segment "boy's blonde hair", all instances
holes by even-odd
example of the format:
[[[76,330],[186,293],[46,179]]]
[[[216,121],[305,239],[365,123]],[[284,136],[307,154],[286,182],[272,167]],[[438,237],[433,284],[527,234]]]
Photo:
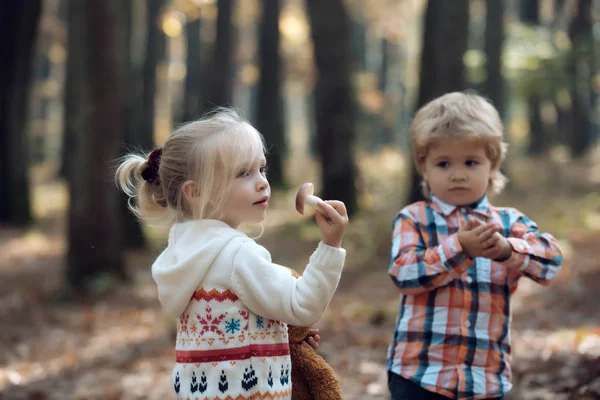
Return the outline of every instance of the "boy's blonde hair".
[[[452,92],[436,98],[421,108],[416,114],[410,128],[413,156],[417,168],[421,175],[423,171],[423,166],[431,145],[442,139],[451,138],[477,141],[485,145],[485,153],[490,160],[493,173],[490,178],[488,191],[493,194],[499,193],[505,186],[507,179],[501,172],[499,168],[506,156],[508,145],[503,141],[504,129],[500,116],[494,106],[481,96],[459,92]],[[430,198],[430,191],[427,182],[422,182],[423,193],[426,198]]]
[[[174,223],[193,219],[216,218],[228,195],[233,180],[242,166],[253,163],[265,154],[263,136],[233,109],[219,108],[201,119],[184,124],[174,131],[163,146],[156,180],[152,182],[144,180],[141,173],[149,167],[147,155],[130,154],[123,158],[116,172],[116,183],[130,198],[129,207],[139,218],[155,226],[168,228]],[[184,183],[191,181],[193,193],[193,201],[184,195]]]

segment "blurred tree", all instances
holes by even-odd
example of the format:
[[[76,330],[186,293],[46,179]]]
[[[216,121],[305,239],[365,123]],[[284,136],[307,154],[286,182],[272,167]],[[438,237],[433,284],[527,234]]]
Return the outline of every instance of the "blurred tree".
[[[156,74],[157,67],[161,57],[162,50],[165,46],[165,37],[162,30],[161,23],[162,8],[166,0],[147,0],[146,5],[146,16],[147,32],[146,53],[143,71],[143,78],[141,102],[141,109],[137,112],[135,117],[137,122],[136,127],[130,137],[136,147],[146,151],[153,150],[154,144],[155,116]]]
[[[582,155],[591,147],[593,140],[590,117],[591,100],[593,95],[591,88],[592,73],[595,73],[595,64],[592,26],[592,0],[577,0],[576,12],[569,26],[569,35],[572,45],[572,50],[568,65],[568,73],[571,79],[571,119],[569,137],[570,148],[573,156],[578,157]]]
[[[484,86],[485,94],[493,103],[500,113],[501,117],[504,117],[504,83],[502,73],[502,61],[501,57],[505,34],[504,31],[504,2],[496,0],[487,0],[485,39],[484,48],[485,46],[487,78]]]
[[[122,231],[119,204],[119,195],[111,179],[113,162],[119,156],[124,127],[122,91],[118,87],[123,78],[119,76],[125,68],[118,65],[124,58],[120,56],[117,33],[123,31],[118,25],[124,21],[118,15],[122,5],[119,0],[83,0],[68,2],[68,66],[66,102],[68,120],[66,124],[72,131],[73,146],[69,171],[70,195],[68,249],[66,276],[71,287],[82,291],[92,279],[104,273],[110,273],[120,277],[126,277],[122,255]]]
[[[146,76],[132,60],[132,44],[134,32],[134,13],[138,12],[134,1],[128,1],[123,4],[119,17],[123,20],[117,26],[123,30],[117,34],[120,39],[118,42],[120,58],[118,64],[122,69],[119,75],[123,79],[119,86],[120,91],[119,95],[124,101],[123,117],[124,121],[124,146],[121,151],[125,154],[135,149],[149,151],[153,148],[153,126],[150,132],[141,130],[144,128],[140,125],[142,116],[140,105],[145,93],[143,82]],[[146,243],[140,222],[128,208],[128,196],[121,194],[122,198],[121,207],[124,247],[131,249],[139,249],[145,247]],[[148,40],[156,40],[162,32],[151,34],[152,25],[156,25],[158,16],[154,15],[154,24],[148,23]],[[143,68],[153,68],[147,66],[148,62],[147,56]],[[154,62],[154,58],[150,58],[150,63]],[[153,6],[147,2],[148,7]]]
[[[356,133],[356,115],[355,96],[352,90],[351,78],[352,62],[351,23],[343,0],[305,0],[311,27],[311,35],[313,40],[316,69],[315,106],[318,150],[321,162],[322,189],[321,193],[325,199],[337,199],[344,202],[350,215],[358,209],[355,181],[356,171],[353,150]]]
[[[543,97],[540,88],[533,87],[529,92],[527,96],[527,101],[529,112],[529,144],[527,150],[527,154],[532,155],[537,155],[544,154],[549,148],[551,144],[544,125],[541,112]],[[541,24],[540,17],[540,10],[539,0],[521,0],[519,10],[519,15],[520,19],[523,23],[537,27]],[[534,79],[533,86],[537,86],[541,83],[538,79]]]
[[[29,192],[27,138],[26,127],[28,101],[36,35],[42,7],[41,0],[24,0],[22,1],[4,1],[0,7],[0,36],[5,40],[0,50],[0,56],[3,65],[0,69],[0,222],[16,225],[27,225],[31,220]]]
[[[262,0],[262,20],[260,24],[259,41],[259,56],[260,78],[258,85],[257,102],[257,117],[256,124],[258,129],[264,136],[268,149],[269,179],[272,185],[282,187],[285,183],[284,179],[283,160],[286,153],[283,101],[281,94],[281,63],[279,49],[280,43],[279,18],[281,5],[279,0]]]
[[[469,11],[469,0],[455,0],[451,2],[444,0],[429,0],[426,7],[423,34],[423,45],[421,53],[420,82],[419,92],[416,107],[418,109],[435,98],[446,93],[456,91],[462,91],[466,89],[466,83],[464,71],[463,56],[467,49],[468,43]],[[413,164],[411,175],[411,189],[408,198],[409,203],[422,200],[421,178]]]
[[[524,23],[528,24],[537,25],[540,23],[540,11],[539,0],[520,0],[519,5],[519,14],[520,20]]]
[[[202,85],[201,78],[202,74],[201,51],[201,37],[202,19],[198,12],[197,18],[187,22],[185,30],[187,42],[186,69],[186,74],[184,91],[183,114],[183,121],[189,121],[197,119],[202,115]]]
[[[233,53],[234,39],[232,23],[232,17],[234,5],[233,0],[218,0],[218,11],[215,46],[209,74],[207,93],[204,106],[205,111],[209,110],[217,106],[231,106],[233,99]]]

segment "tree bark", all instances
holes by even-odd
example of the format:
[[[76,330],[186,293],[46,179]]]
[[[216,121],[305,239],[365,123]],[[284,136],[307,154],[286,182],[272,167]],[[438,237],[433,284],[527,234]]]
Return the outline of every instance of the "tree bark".
[[[186,66],[186,75],[184,93],[183,116],[183,121],[189,121],[197,119],[201,117],[202,111],[201,105],[202,97],[201,73],[202,69],[201,56],[201,35],[202,21],[200,17],[190,22],[186,26],[187,49]]]
[[[257,128],[263,134],[269,153],[267,157],[269,166],[269,175],[271,184],[276,187],[281,187],[285,185],[283,162],[286,152],[286,142],[285,137],[283,101],[281,94],[281,62],[279,53],[280,37],[279,28],[280,0],[262,0],[262,7],[263,14],[260,26],[259,51],[260,80],[258,85],[257,102]]]
[[[122,70],[119,75],[126,78],[121,81],[119,94],[124,101],[123,119],[124,127],[124,142],[123,155],[139,147],[138,140],[140,135],[135,124],[139,115],[138,97],[141,92],[141,79],[134,66],[132,60],[133,21],[135,9],[133,1],[126,1],[122,7],[118,17],[123,19],[119,25],[122,29],[119,44],[121,58],[118,63]],[[121,194],[121,212],[123,232],[123,244],[128,249],[141,249],[145,247],[146,243],[140,222],[137,218],[128,208],[128,196]],[[149,143],[153,144],[153,139],[150,135]]]
[[[571,152],[574,157],[580,157],[592,146],[593,139],[590,115],[591,101],[593,94],[591,87],[591,81],[592,77],[588,70],[595,74],[595,63],[593,45],[592,20],[592,0],[577,0],[577,12],[569,27],[569,34],[572,44],[572,50],[568,66],[568,73],[572,80],[571,87],[571,96],[572,102],[569,141]]]
[[[519,4],[519,16],[521,21],[528,24],[538,25],[540,22],[540,13],[539,0],[521,0]]]
[[[358,209],[355,183],[356,171],[353,150],[356,133],[356,109],[351,81],[352,58],[351,45],[351,22],[342,0],[306,0],[307,9],[311,26],[311,31],[314,47],[314,54],[317,73],[315,92],[315,102],[318,150],[321,162],[322,196],[326,199],[337,199],[344,202],[350,215]]]
[[[485,86],[485,93],[495,106],[502,118],[505,116],[504,91],[504,82],[502,74],[502,49],[505,36],[504,31],[504,2],[496,0],[487,0],[486,28],[485,33],[485,48],[486,60],[487,78]]]
[[[444,0],[428,0],[423,31],[423,44],[421,56],[420,83],[417,105],[417,110],[433,99],[449,92],[466,90],[464,71],[463,56],[468,48],[469,0],[455,0],[451,2]],[[413,166],[411,174],[411,189],[408,198],[409,204],[423,199],[421,187],[421,178],[416,168]]]
[[[204,109],[206,111],[219,106],[231,106],[233,99],[233,45],[234,41],[232,23],[232,17],[234,6],[233,0],[218,0],[218,11],[216,32],[216,39],[213,58],[210,75],[211,77],[208,91],[208,95],[205,102]]]
[[[111,166],[120,153],[120,145],[123,138],[123,101],[118,83],[122,81],[121,70],[117,33],[118,29],[120,0],[107,0],[100,2],[93,0],[69,1],[69,36],[68,55],[70,70],[66,103],[68,119],[66,123],[73,133],[72,166],[69,172],[70,194],[68,253],[66,276],[71,287],[77,290],[83,289],[96,277],[104,273],[108,273],[124,278],[125,272],[122,256],[122,230],[119,205],[120,199],[110,176],[114,173]]]
[[[161,55],[161,49],[165,46],[164,42],[165,38],[161,28],[159,20],[164,0],[148,0],[146,13],[147,19],[148,34],[146,47],[147,47],[143,73],[142,102],[141,110],[139,113],[139,127],[137,132],[133,132],[134,136],[134,145],[139,148],[145,151],[153,150],[154,144],[155,114],[156,71]]]
[[[5,41],[0,48],[0,57],[3,63],[0,72],[0,222],[23,227],[31,222],[31,216],[29,194],[28,161],[29,157],[28,153],[26,127],[28,103],[32,70],[33,51],[42,7],[41,0],[24,0],[16,2],[6,1],[0,7],[0,35]]]

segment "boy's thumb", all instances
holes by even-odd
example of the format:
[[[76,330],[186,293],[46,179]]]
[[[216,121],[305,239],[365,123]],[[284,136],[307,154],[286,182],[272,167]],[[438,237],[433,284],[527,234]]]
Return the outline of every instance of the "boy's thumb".
[[[467,231],[472,229],[473,228],[472,224],[470,220],[467,220],[462,226],[460,229],[460,230]]]

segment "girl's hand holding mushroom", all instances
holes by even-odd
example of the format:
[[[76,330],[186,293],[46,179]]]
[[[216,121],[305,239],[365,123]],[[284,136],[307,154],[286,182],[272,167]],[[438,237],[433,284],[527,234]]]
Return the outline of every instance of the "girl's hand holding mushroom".
[[[343,202],[334,200],[324,201],[313,195],[314,188],[312,184],[308,183],[301,186],[296,199],[296,208],[302,215],[304,212],[304,205],[309,205],[315,208],[315,218],[321,233],[322,241],[326,244],[333,247],[341,247],[342,240],[349,220],[347,214],[346,208]]]

